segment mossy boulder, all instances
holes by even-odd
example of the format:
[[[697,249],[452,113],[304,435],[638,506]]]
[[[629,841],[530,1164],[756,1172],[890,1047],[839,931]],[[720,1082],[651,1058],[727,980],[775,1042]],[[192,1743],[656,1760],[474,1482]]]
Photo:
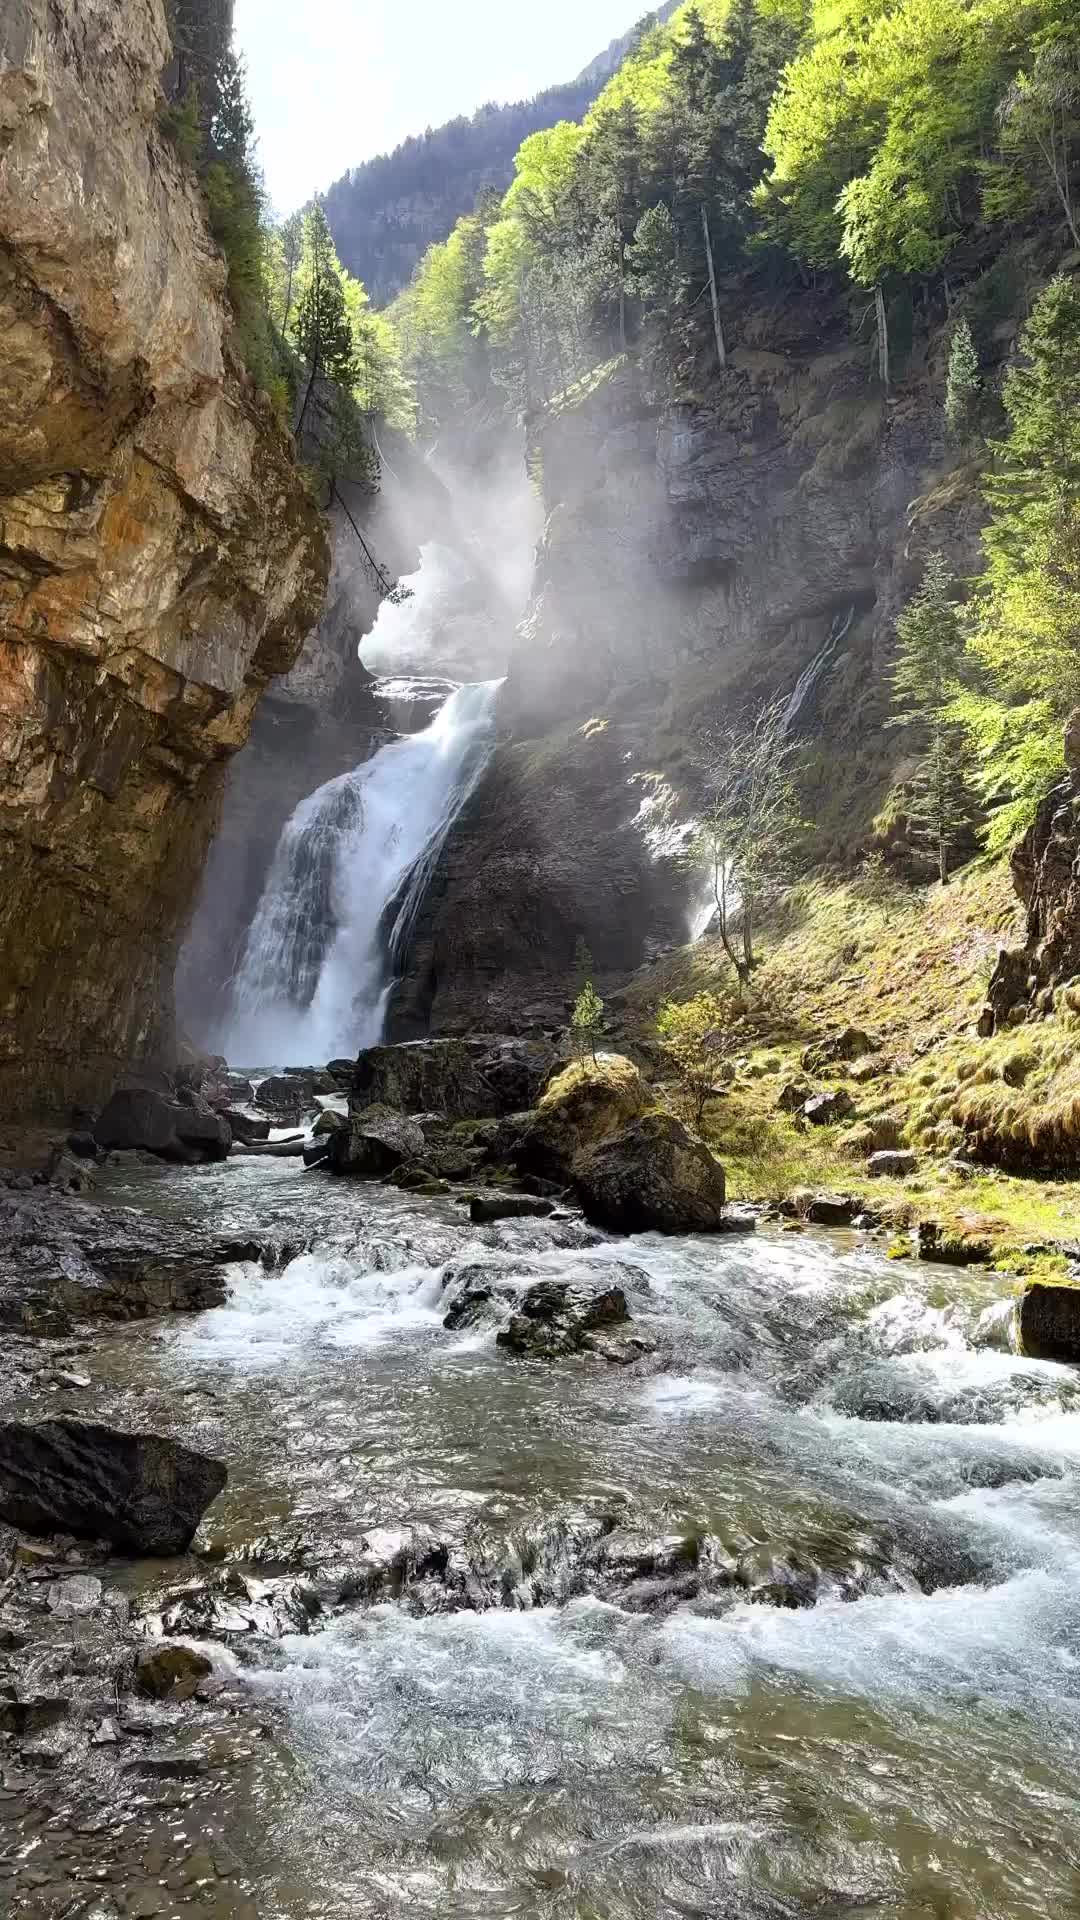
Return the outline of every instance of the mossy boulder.
[[[651,1093],[638,1068],[623,1056],[604,1053],[596,1058],[571,1063],[549,1081],[533,1118],[518,1141],[514,1157],[519,1170],[561,1183],[569,1180],[577,1160],[641,1116],[650,1105]]]
[[[611,1232],[632,1233],[654,1230],[669,1233],[709,1232],[724,1228],[725,1180],[723,1169],[705,1145],[672,1116],[650,1112],[580,1158],[575,1169],[575,1181],[587,1219]]]
[[[328,1164],[333,1172],[364,1178],[384,1178],[402,1165],[425,1164],[425,1137],[414,1119],[385,1107],[373,1107],[352,1115],[348,1127],[335,1129],[326,1138]]]

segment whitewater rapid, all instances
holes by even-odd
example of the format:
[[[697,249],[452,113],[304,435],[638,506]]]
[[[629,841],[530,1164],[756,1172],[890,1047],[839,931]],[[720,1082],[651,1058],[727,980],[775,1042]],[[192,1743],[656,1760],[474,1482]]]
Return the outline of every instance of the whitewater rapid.
[[[297,806],[282,832],[233,986],[232,1011],[220,1043],[230,1059],[252,1063],[320,1063],[376,1043],[381,1036],[395,958],[401,952],[446,835],[485,769],[492,745],[494,708],[500,680],[457,687],[423,732],[390,742],[368,762],[326,783]]]

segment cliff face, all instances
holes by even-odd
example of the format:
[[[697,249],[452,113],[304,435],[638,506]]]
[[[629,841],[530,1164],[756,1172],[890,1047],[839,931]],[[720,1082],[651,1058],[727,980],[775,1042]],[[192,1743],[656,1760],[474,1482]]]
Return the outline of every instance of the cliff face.
[[[0,16],[0,921],[0,1108],[51,1108],[98,1095],[125,1060],[149,1057],[169,1043],[176,940],[190,910],[229,757],[244,743],[262,690],[291,666],[322,602],[328,559],[322,522],[281,436],[232,353],[223,264],[207,233],[197,186],[158,129],[159,77],[169,51],[161,0],[8,0]]]
[[[886,398],[839,295],[770,298],[760,292],[737,302],[730,363],[698,404],[653,405],[639,364],[617,360],[535,422],[530,460],[542,479],[547,516],[533,604],[516,643],[501,713],[506,740],[445,854],[393,1012],[399,1033],[561,1016],[572,982],[575,939],[583,935],[601,972],[625,973],[661,946],[687,938],[690,880],[673,867],[668,821],[694,812],[694,733],[740,702],[791,695],[807,753],[807,804],[817,861],[854,858],[884,831],[903,841],[903,808],[889,797],[904,779],[904,741],[884,728],[894,621],[932,547],[943,547],[961,573],[977,565],[978,502],[941,441],[942,314],[915,341],[902,377]]]

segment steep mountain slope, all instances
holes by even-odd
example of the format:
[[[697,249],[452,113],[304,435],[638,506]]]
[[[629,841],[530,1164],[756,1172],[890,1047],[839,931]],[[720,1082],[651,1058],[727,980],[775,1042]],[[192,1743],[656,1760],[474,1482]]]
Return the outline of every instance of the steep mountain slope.
[[[525,138],[562,120],[578,120],[626,55],[641,26],[614,41],[571,82],[547,90],[532,99],[501,105],[490,103],[424,134],[410,137],[389,155],[380,155],[351,170],[329,188],[323,201],[342,263],[365,284],[374,304],[383,305],[402,289],[429,245],[444,240],[460,216],[471,211],[484,189],[506,190],[512,176],[514,155]],[[666,0],[647,19],[667,19],[678,0]]]

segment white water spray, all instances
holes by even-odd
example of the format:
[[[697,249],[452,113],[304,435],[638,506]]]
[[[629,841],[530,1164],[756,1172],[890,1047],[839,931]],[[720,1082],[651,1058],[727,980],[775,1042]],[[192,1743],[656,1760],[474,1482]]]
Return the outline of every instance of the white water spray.
[[[251,929],[233,990],[233,1014],[223,1042],[230,1058],[251,1063],[320,1063],[379,1041],[395,955],[401,951],[450,827],[481,776],[491,752],[493,711],[499,680],[458,687],[422,733],[394,741],[361,766],[330,781],[300,803],[284,827]]]

